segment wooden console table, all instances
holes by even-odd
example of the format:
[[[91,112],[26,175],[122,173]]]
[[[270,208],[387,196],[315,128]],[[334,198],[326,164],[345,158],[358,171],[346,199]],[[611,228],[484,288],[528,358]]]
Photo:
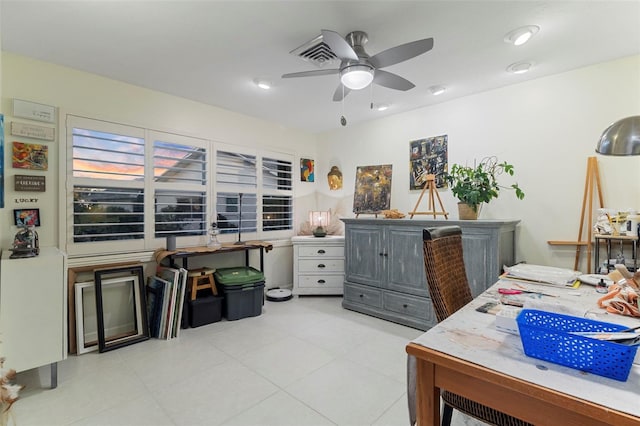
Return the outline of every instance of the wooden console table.
[[[240,244],[234,243],[222,243],[221,247],[210,247],[204,246],[181,248],[171,251],[164,249],[155,250],[154,257],[157,263],[160,264],[167,258],[172,265],[176,259],[182,259],[182,267],[188,270],[188,258],[197,256],[235,252],[240,251],[245,251],[245,264],[249,267],[249,251],[256,249],[260,250],[260,270],[264,271],[264,252],[270,251],[273,247],[272,243],[261,241],[248,241]]]

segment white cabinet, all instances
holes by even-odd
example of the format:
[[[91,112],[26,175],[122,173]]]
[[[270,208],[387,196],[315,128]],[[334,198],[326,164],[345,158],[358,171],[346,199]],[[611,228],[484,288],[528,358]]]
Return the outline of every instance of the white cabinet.
[[[66,358],[66,306],[67,300],[66,257],[64,253],[54,247],[42,247],[37,257],[10,259],[11,252],[3,249],[0,267],[0,349],[0,354],[6,358],[5,366],[14,369],[18,372],[50,364],[51,368],[52,388],[57,385],[57,362]]]
[[[294,258],[293,295],[342,295],[344,278],[344,236],[336,236],[316,237],[310,236],[300,236],[292,238]]]

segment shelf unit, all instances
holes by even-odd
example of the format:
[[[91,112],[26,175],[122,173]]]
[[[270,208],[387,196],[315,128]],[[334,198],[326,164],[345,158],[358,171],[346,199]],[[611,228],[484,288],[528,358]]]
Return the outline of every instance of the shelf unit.
[[[50,364],[51,370],[51,388],[57,387],[57,362],[67,357],[66,308],[67,289],[66,280],[66,255],[55,247],[42,247],[37,257],[10,259],[11,252],[7,250],[2,251],[0,267],[0,329],[2,345],[2,356],[6,357],[6,365],[18,372]]]
[[[606,263],[608,272],[609,271],[615,268],[611,262],[612,256],[612,247],[615,243],[619,244],[621,252],[624,252],[624,245],[628,242],[631,246],[631,251],[633,266],[630,266],[627,261],[625,264],[631,271],[637,271],[637,260],[638,248],[640,239],[637,235],[633,236],[621,235],[616,236],[610,235],[594,234],[595,246],[594,254],[595,268],[595,274],[600,273],[600,243],[603,242],[607,257],[607,261]]]

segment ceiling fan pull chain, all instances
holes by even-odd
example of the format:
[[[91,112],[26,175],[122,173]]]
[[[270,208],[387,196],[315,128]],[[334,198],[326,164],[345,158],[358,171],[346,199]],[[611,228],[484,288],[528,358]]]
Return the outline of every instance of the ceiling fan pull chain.
[[[373,86],[373,84],[372,83],[370,86],[370,109],[373,110],[374,106]]]
[[[345,90],[344,85],[341,85],[343,94],[341,102],[342,110],[342,114],[340,120],[341,124],[343,127],[347,125],[347,121],[344,115],[344,92]]]

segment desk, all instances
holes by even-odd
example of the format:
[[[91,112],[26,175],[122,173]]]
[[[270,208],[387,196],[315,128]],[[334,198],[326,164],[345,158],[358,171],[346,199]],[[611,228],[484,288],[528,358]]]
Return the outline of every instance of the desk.
[[[205,246],[195,247],[181,248],[171,251],[163,249],[159,249],[153,254],[157,264],[161,264],[164,259],[169,259],[169,263],[173,264],[175,259],[182,259],[183,268],[188,269],[188,257],[243,251],[245,252],[245,265],[249,267],[249,251],[256,249],[260,250],[260,270],[264,271],[264,262],[263,257],[265,251],[269,251],[274,247],[271,243],[260,241],[248,241],[240,244],[232,243],[222,243],[221,247],[214,248]]]
[[[640,425],[640,365],[634,363],[627,382],[617,381],[526,356],[523,351],[520,337],[494,330],[495,316],[474,311],[478,307],[496,297],[497,287],[513,287],[512,283],[499,281],[478,298],[407,345],[406,352],[416,358],[416,388],[418,425],[440,425],[440,389],[446,389],[537,425]],[[595,305],[599,295],[594,288],[583,284],[578,290],[579,296],[569,295],[570,290],[528,285],[534,289],[560,295],[552,302],[584,308],[589,307],[588,318],[627,325],[638,325],[638,319],[605,313]]]

